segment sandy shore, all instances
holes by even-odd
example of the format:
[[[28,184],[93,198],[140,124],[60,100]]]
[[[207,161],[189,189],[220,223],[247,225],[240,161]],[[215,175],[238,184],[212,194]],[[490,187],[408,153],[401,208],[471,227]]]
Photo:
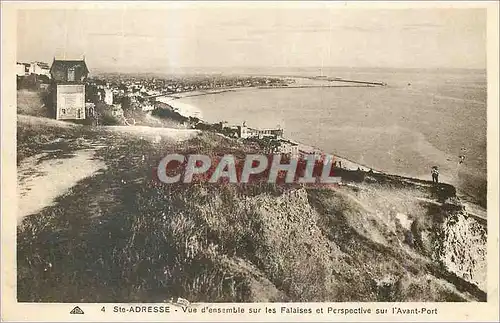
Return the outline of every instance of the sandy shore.
[[[332,156],[334,162],[336,162],[342,168],[348,170],[355,170],[359,169],[363,171],[367,172],[371,170],[374,172],[381,172],[374,169],[370,167],[353,161],[343,157],[337,155],[333,153],[325,152],[315,147],[298,142],[291,140],[290,141],[297,143],[299,147],[299,150],[306,151],[320,151],[326,155]]]

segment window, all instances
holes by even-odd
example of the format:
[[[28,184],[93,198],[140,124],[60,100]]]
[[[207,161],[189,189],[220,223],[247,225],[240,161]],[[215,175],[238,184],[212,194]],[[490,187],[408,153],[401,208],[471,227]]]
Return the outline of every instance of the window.
[[[75,80],[75,69],[73,68],[69,68],[68,71],[68,76],[67,78],[69,82],[74,82]]]

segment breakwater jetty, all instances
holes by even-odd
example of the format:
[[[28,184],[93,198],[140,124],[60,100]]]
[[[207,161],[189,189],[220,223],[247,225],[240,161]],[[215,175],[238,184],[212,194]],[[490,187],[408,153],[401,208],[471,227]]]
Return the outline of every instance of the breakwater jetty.
[[[376,85],[368,83],[364,84],[359,83],[361,84],[352,85],[338,84],[333,84],[311,85],[299,85],[277,86],[260,86],[256,88],[259,89],[275,89],[279,88],[280,89],[284,88],[288,89],[301,88],[331,88],[352,87],[371,87],[376,86]]]
[[[368,85],[385,86],[388,84],[384,82],[373,81],[369,81],[353,80],[345,79],[338,77],[333,78],[329,77],[319,76],[317,77],[312,77],[309,79],[318,80],[323,80],[333,82],[341,82],[348,83],[363,84]]]

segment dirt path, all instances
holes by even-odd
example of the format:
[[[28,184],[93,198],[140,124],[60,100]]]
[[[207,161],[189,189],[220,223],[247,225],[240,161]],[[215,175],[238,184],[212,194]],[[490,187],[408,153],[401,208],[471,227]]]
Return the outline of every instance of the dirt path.
[[[49,153],[43,153],[25,159],[18,167],[18,223],[26,216],[37,213],[44,208],[53,204],[55,198],[65,193],[79,181],[94,174],[100,170],[106,168],[105,162],[93,159],[94,153],[94,149],[88,149],[86,150],[80,150],[71,155],[60,158],[48,159]]]
[[[66,153],[59,150],[53,151],[48,151],[23,159],[17,169],[18,185],[18,213],[17,217],[18,223],[26,216],[38,213],[44,208],[52,205],[57,197],[66,193],[82,179],[89,177],[106,168],[105,162],[94,158],[95,150],[103,147],[98,142],[88,143],[89,148]],[[105,129],[135,136],[140,136],[155,141],[165,138],[177,141],[186,140],[197,135],[200,131],[188,129],[156,128],[144,126],[115,126],[111,127],[101,127]],[[30,123],[39,119],[30,117]],[[67,126],[62,122],[58,122],[57,125]],[[47,118],[48,121],[42,120],[44,122],[53,122]]]
[[[201,132],[199,130],[189,129],[166,128],[143,126],[105,126],[104,129],[110,130],[114,131],[143,137],[155,140],[157,137],[169,139],[178,141],[182,141],[187,140],[195,136]]]
[[[478,206],[468,202],[462,201],[461,203],[465,208],[465,214],[474,218],[482,224],[486,224],[487,222],[487,211]],[[443,206],[443,203],[426,198],[418,197],[415,198],[418,199],[418,200],[433,204],[440,206]]]

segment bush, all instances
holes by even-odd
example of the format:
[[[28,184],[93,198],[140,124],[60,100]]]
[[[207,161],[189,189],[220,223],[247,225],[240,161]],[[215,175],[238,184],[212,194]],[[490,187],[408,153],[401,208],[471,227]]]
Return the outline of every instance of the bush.
[[[109,126],[115,125],[119,125],[121,124],[119,120],[115,117],[109,114],[104,114],[99,120],[101,125],[111,125]]]

